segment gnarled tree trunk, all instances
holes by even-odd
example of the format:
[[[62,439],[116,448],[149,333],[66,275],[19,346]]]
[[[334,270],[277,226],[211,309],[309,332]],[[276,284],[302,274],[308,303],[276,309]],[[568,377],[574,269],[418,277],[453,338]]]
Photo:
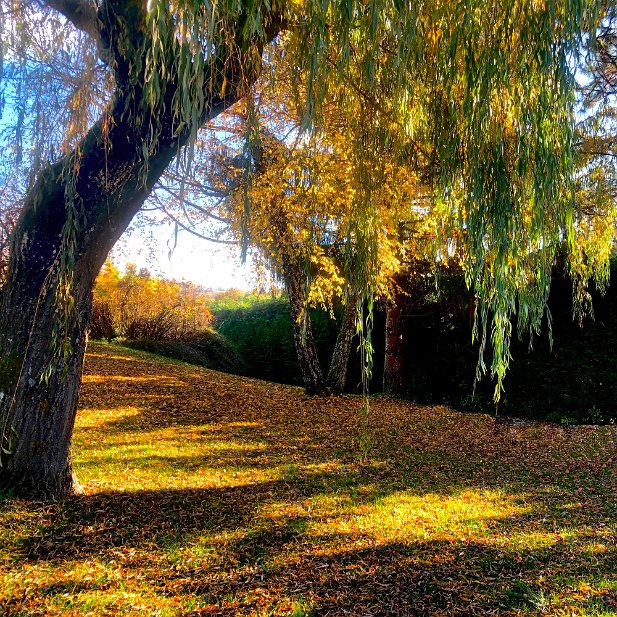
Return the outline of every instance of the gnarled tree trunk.
[[[311,320],[306,301],[306,293],[305,276],[303,268],[292,259],[283,255],[283,270],[290,303],[293,325],[294,342],[306,390],[310,394],[323,394],[326,390],[326,386],[322,371],[314,344]]]
[[[71,349],[53,364],[50,355],[52,332],[57,331],[56,296],[57,281],[51,275],[44,288],[25,279],[19,294],[13,294],[5,303],[5,320],[2,327],[2,348],[11,350],[3,357],[7,366],[0,405],[0,416],[4,449],[0,474],[2,486],[24,496],[49,497],[68,494],[77,488],[73,478],[70,456],[70,447],[85,347],[85,339],[90,309],[90,291],[84,280],[76,280],[74,294],[77,308],[61,336],[66,335],[71,342]],[[53,373],[43,377],[51,365]]]

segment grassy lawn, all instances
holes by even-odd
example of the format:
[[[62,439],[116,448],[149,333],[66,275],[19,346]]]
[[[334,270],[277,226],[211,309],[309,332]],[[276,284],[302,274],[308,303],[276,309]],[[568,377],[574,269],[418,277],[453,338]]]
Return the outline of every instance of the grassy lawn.
[[[617,452],[613,427],[565,427],[537,424],[519,425],[497,422],[485,415],[465,415],[443,407],[429,408],[379,397],[371,403],[369,458],[361,462],[358,452],[361,398],[310,399],[298,388],[251,380],[170,362],[120,348],[93,344],[90,349],[74,443],[75,466],[86,495],[50,505],[5,499],[0,504],[0,616],[37,615],[353,615],[536,615],[617,616]]]

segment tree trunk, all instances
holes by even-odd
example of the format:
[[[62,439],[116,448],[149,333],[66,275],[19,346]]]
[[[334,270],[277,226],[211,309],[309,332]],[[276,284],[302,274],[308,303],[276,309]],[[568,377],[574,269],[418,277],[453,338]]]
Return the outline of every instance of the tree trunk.
[[[273,201],[269,215],[269,222],[274,234],[281,267],[289,298],[292,316],[294,335],[294,343],[307,394],[318,394],[339,393],[343,391],[346,380],[347,368],[354,331],[356,308],[355,298],[346,305],[329,370],[327,382],[324,378],[313,340],[311,320],[307,305],[307,290],[305,284],[305,271],[298,256],[302,254],[303,250],[294,237],[293,222],[289,220],[283,206],[284,194],[278,194]],[[264,153],[264,141],[260,142],[252,151],[255,162],[257,173],[264,173],[274,158],[275,147]],[[280,139],[265,127],[260,127],[261,132],[276,144]]]
[[[327,379],[327,387],[333,393],[339,394],[343,392],[346,384],[347,370],[355,331],[355,327],[357,312],[357,297],[349,297],[345,306],[331,361]]]
[[[156,179],[174,156],[175,146],[165,144],[149,162],[147,182],[140,186],[138,177],[144,163],[136,148],[116,148],[106,153],[108,143],[135,143],[145,139],[123,121],[121,116],[126,98],[118,96],[111,114],[114,127],[105,140],[99,121],[80,144],[80,171],[75,180],[76,192],[81,198],[74,234],[70,248],[66,246],[67,205],[65,201],[65,179],[71,175],[72,156],[68,156],[43,172],[27,199],[12,236],[7,280],[2,290],[0,345],[1,362],[7,365],[0,404],[0,433],[3,450],[0,471],[0,486],[22,496],[48,498],[70,494],[73,490],[70,449],[91,308],[93,282],[109,251],[141,206]],[[104,191],[100,173],[104,159],[110,178],[125,180],[115,192]],[[72,302],[59,299],[66,284],[66,276],[72,277],[71,290]],[[73,259],[75,265],[70,270],[62,266],[62,259]]]
[[[115,60],[116,92],[112,108],[91,129],[74,151],[44,171],[27,197],[11,239],[7,278],[0,295],[0,484],[0,488],[24,497],[57,498],[77,490],[72,471],[70,450],[91,309],[93,283],[109,251],[143,204],[157,179],[188,138],[188,129],[178,134],[173,112],[173,97],[178,85],[168,81],[164,99],[155,109],[145,110],[140,97],[144,66],[134,54],[145,47],[145,4],[139,0],[106,0],[99,10],[103,42]],[[200,120],[203,124],[240,98],[248,75],[242,73],[244,58],[240,55],[222,64],[226,69],[218,72],[210,91],[209,105]],[[146,161],[141,147],[148,142],[151,125],[162,127],[156,144],[150,144],[150,155]],[[58,302],[58,295],[65,294],[67,275],[72,279],[70,299]],[[77,197],[73,204],[66,204],[67,180]],[[127,110],[144,109],[142,121],[137,123]],[[126,49],[127,31],[136,46]]]
[[[309,394],[323,394],[326,390],[326,386],[314,344],[311,321],[306,302],[306,288],[304,282],[304,273],[302,267],[283,257],[283,271],[289,297],[293,324],[294,342],[301,369],[306,391]]]
[[[4,356],[6,364],[13,364],[5,374],[6,382],[1,386],[4,394],[0,403],[4,454],[0,471],[1,486],[23,496],[45,498],[69,494],[77,490],[78,486],[74,481],[70,455],[71,441],[86,343],[86,334],[91,305],[91,286],[83,278],[74,282],[75,312],[62,326],[58,321],[56,296],[57,280],[48,280],[45,288],[32,287],[13,295],[5,314],[9,318],[2,329],[16,325],[13,336],[3,336],[3,349],[9,343],[11,352]],[[70,341],[70,347],[56,359],[50,353],[53,334],[57,338]]]
[[[404,368],[404,348],[402,320],[402,313],[400,305],[401,298],[395,298],[395,302],[388,302],[386,310],[384,377],[384,392],[392,394],[402,394],[405,389],[406,378]]]

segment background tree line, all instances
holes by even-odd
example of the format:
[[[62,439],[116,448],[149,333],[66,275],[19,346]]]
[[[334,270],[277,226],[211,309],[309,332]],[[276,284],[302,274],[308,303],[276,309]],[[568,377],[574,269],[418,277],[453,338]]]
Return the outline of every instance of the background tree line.
[[[546,330],[531,342],[526,338],[513,342],[514,361],[505,381],[503,397],[496,409],[490,378],[474,383],[478,348],[472,342],[474,302],[461,272],[451,269],[435,273],[429,263],[424,265],[424,274],[417,272],[398,275],[396,304],[377,303],[373,333],[374,369],[369,389],[373,393],[385,392],[426,404],[447,404],[470,411],[567,423],[612,423],[616,421],[613,403],[617,388],[612,353],[617,337],[614,320],[617,292],[612,286],[603,294],[592,286],[594,317],[587,316],[581,324],[572,320],[572,283],[566,273],[555,271],[549,300],[552,322],[552,343]],[[130,268],[124,276],[112,267],[105,267],[97,281],[91,336],[211,368],[276,382],[303,385],[304,381],[293,338],[294,326],[289,299],[282,291],[260,294],[231,290],[224,292],[197,290],[189,284],[189,296],[178,303],[176,293],[182,294],[183,286]],[[323,367],[330,362],[345,307],[338,305],[331,311],[316,307],[309,308],[317,357]],[[358,343],[354,339],[349,355],[344,392],[362,392]],[[117,315],[110,326],[105,318],[100,328],[97,315]],[[387,347],[387,336],[400,337],[400,345]],[[203,311],[203,320],[192,321],[193,310]],[[387,313],[391,312],[390,333],[386,333]],[[149,303],[142,299],[156,289]],[[163,322],[174,327],[160,328],[162,310]]]

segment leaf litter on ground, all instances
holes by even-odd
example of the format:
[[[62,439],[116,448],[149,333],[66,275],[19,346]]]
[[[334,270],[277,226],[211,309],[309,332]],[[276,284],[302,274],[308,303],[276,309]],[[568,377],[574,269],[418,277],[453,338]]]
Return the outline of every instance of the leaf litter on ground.
[[[617,460],[614,427],[506,423],[482,414],[464,414],[445,407],[428,407],[380,396],[370,400],[369,458],[360,456],[362,398],[355,396],[307,397],[301,389],[206,370],[109,345],[90,344],[74,441],[74,464],[86,495],[51,504],[25,502],[6,497],[0,503],[0,616],[27,615],[554,615],[599,617],[617,614]]]

